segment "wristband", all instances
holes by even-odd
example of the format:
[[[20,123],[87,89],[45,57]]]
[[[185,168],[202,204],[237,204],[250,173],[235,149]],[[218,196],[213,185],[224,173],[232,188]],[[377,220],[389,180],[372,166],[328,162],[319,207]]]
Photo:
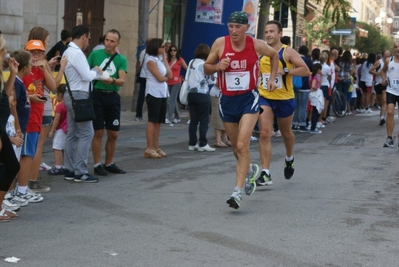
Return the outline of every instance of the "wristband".
[[[113,81],[112,80],[111,84],[114,84],[116,80],[113,78],[112,77]]]

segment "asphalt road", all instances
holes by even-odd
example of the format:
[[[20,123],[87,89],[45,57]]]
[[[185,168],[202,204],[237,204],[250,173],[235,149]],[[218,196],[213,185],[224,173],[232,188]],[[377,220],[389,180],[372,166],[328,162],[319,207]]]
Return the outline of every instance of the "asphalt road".
[[[273,138],[273,152],[271,171],[274,184],[269,187],[261,187],[251,196],[244,195],[241,207],[238,211],[232,209],[225,203],[235,185],[235,160],[230,149],[218,149],[214,152],[187,151],[188,131],[185,118],[182,123],[172,126],[162,126],[160,142],[162,148],[170,156],[160,159],[145,159],[143,155],[145,147],[145,122],[135,122],[133,113],[124,110],[115,162],[128,172],[124,175],[109,175],[96,184],[84,184],[66,181],[58,176],[50,176],[41,171],[41,182],[50,186],[52,191],[43,194],[44,201],[38,204],[32,203],[21,209],[18,220],[1,224],[0,266],[12,266],[4,258],[14,256],[20,259],[16,266],[48,267],[151,266],[316,266],[399,266],[399,194],[398,149],[382,148],[385,138],[385,127],[378,126],[378,114],[350,116],[337,120],[319,135],[297,133],[295,173],[291,181],[283,178],[284,148],[281,138]],[[53,164],[51,141],[47,141],[44,156],[45,163]],[[252,162],[259,163],[258,145],[251,143]],[[213,129],[208,131],[209,143],[213,144]],[[93,171],[91,157],[89,171]]]

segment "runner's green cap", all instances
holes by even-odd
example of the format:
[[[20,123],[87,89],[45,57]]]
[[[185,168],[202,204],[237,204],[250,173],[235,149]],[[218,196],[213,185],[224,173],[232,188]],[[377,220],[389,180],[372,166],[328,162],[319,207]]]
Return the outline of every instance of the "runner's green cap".
[[[246,13],[242,11],[236,11],[232,13],[231,13],[230,17],[229,15],[228,23],[246,24],[248,24],[248,18]]]

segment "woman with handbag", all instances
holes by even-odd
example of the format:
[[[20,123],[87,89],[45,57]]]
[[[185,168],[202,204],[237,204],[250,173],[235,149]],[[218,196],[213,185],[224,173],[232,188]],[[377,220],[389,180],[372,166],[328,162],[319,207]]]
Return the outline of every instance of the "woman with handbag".
[[[148,121],[146,131],[147,146],[144,155],[145,158],[155,158],[157,159],[168,156],[165,152],[160,149],[159,144],[159,139],[161,124],[165,122],[168,93],[167,81],[172,78],[172,73],[168,63],[162,38],[153,38],[148,43],[146,50],[147,55],[144,62],[143,67],[147,80],[145,93],[148,112]]]
[[[209,147],[206,136],[209,124],[211,103],[209,93],[209,85],[215,84],[215,79],[214,75],[205,75],[203,66],[209,54],[210,50],[209,46],[205,44],[199,44],[195,51],[195,59],[192,60],[189,65],[189,74],[186,78],[188,83],[188,106],[190,113],[189,136],[189,150],[208,151],[208,152],[215,151],[215,148]],[[197,137],[197,133],[198,123],[199,125],[199,141]],[[200,144],[196,144],[198,140]]]

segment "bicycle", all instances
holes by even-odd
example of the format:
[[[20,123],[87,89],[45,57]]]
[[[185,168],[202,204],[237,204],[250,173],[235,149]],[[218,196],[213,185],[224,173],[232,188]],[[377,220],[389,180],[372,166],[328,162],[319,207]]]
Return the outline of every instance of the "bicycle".
[[[335,85],[333,89],[331,103],[333,111],[334,112],[336,116],[341,118],[345,116],[347,111],[347,96],[344,95],[344,93],[337,90],[336,86]]]

